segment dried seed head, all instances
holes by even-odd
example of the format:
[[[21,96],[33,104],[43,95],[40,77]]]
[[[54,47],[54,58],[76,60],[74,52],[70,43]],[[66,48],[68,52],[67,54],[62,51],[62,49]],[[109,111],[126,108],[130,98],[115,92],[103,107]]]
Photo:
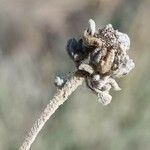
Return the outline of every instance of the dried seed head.
[[[74,39],[70,40],[68,43],[67,49],[68,53],[75,64],[78,70],[82,70],[88,73],[87,78],[87,86],[98,94],[98,99],[101,103],[105,105],[109,104],[112,98],[109,92],[112,87],[117,91],[121,90],[114,78],[119,77],[121,77],[127,74],[133,69],[135,65],[132,59],[130,59],[127,53],[127,49],[128,51],[130,47],[130,40],[127,34],[119,32],[120,31],[115,30],[111,24],[106,25],[104,28],[100,29],[97,32],[96,27],[96,25],[94,21],[95,20],[90,19],[89,22],[89,26],[88,30],[85,30],[83,36],[78,42]]]

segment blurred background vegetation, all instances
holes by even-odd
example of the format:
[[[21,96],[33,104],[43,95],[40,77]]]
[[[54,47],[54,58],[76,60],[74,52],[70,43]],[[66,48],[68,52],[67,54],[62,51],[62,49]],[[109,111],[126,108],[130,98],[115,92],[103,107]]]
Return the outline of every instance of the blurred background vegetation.
[[[131,37],[131,46],[130,55],[135,61],[136,67],[128,76],[118,80],[122,90],[121,92],[113,92],[113,101],[106,108],[97,101],[97,97],[84,86],[80,87],[70,98],[52,117],[47,123],[33,145],[31,150],[149,150],[150,148],[150,62],[150,28],[150,0],[54,0],[0,0],[0,150],[15,150],[19,148],[26,134],[43,109],[52,97],[56,89],[53,83],[55,75],[66,75],[74,70],[74,65],[65,51],[66,41],[72,37],[80,37],[87,24],[88,18],[93,18],[100,27],[109,23],[113,24],[114,28],[126,33]]]

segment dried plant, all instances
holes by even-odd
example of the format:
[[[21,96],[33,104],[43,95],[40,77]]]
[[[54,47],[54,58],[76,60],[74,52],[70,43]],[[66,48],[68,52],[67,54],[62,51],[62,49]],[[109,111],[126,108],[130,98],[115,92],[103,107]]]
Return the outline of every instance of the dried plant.
[[[82,84],[85,79],[88,87],[97,94],[99,101],[104,105],[110,104],[112,97],[109,92],[112,87],[117,91],[121,90],[117,83],[115,79],[123,76],[129,73],[135,66],[133,60],[129,58],[127,52],[130,47],[130,40],[127,34],[122,33],[114,29],[110,23],[103,28],[97,30],[94,20],[90,19],[89,22],[89,26],[84,32],[83,36],[78,41],[74,38],[70,39],[67,44],[67,51],[70,57],[74,62],[77,69],[75,74],[71,78],[66,80],[60,77],[56,77],[55,81],[55,85],[56,85],[58,89],[56,93],[39,118],[35,123],[31,129],[25,140],[19,150],[28,150],[35,139],[37,135],[42,128],[46,122],[60,105],[67,100],[69,95],[80,85]]]

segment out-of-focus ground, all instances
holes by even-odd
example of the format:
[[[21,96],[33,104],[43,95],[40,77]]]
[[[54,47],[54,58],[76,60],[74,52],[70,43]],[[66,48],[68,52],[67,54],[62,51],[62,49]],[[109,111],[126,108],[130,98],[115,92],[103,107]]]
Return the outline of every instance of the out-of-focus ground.
[[[87,24],[88,18],[93,18],[100,27],[112,22],[115,29],[128,33],[131,39],[131,43],[130,56],[135,60],[136,68],[127,76],[118,80],[122,90],[121,92],[113,92],[113,101],[106,108],[97,101],[97,97],[84,86],[80,87],[70,98],[52,117],[47,123],[33,145],[32,150],[150,150],[150,28],[150,0],[54,0],[0,0],[0,150],[14,150],[18,149],[30,128],[55,92],[56,89],[53,83],[55,75],[66,75],[74,70],[74,65],[65,51],[66,41],[71,37],[80,37]]]

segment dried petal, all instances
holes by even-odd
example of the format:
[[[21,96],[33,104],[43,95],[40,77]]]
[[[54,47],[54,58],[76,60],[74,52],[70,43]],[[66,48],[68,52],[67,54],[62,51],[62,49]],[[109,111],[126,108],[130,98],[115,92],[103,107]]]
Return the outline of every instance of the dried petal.
[[[74,60],[74,56],[77,52],[77,48],[78,44],[77,40],[74,38],[70,39],[69,39],[67,43],[67,51],[72,60]]]
[[[123,51],[129,50],[130,46],[130,39],[127,34],[119,32],[120,31],[116,31],[116,35],[118,38],[118,40],[121,50],[125,50]]]
[[[113,76],[118,77],[118,78],[123,76],[124,75],[128,74],[135,66],[135,65],[132,59],[129,58],[129,56],[125,56],[121,63],[118,65],[118,69],[117,70],[113,72]]]
[[[116,79],[110,78],[109,78],[108,82],[109,82],[114,89],[114,90],[118,91],[122,90],[121,89],[118,84],[115,80]]]
[[[78,69],[84,71],[85,71],[90,74],[93,74],[94,70],[90,65],[83,63],[79,65]]]

